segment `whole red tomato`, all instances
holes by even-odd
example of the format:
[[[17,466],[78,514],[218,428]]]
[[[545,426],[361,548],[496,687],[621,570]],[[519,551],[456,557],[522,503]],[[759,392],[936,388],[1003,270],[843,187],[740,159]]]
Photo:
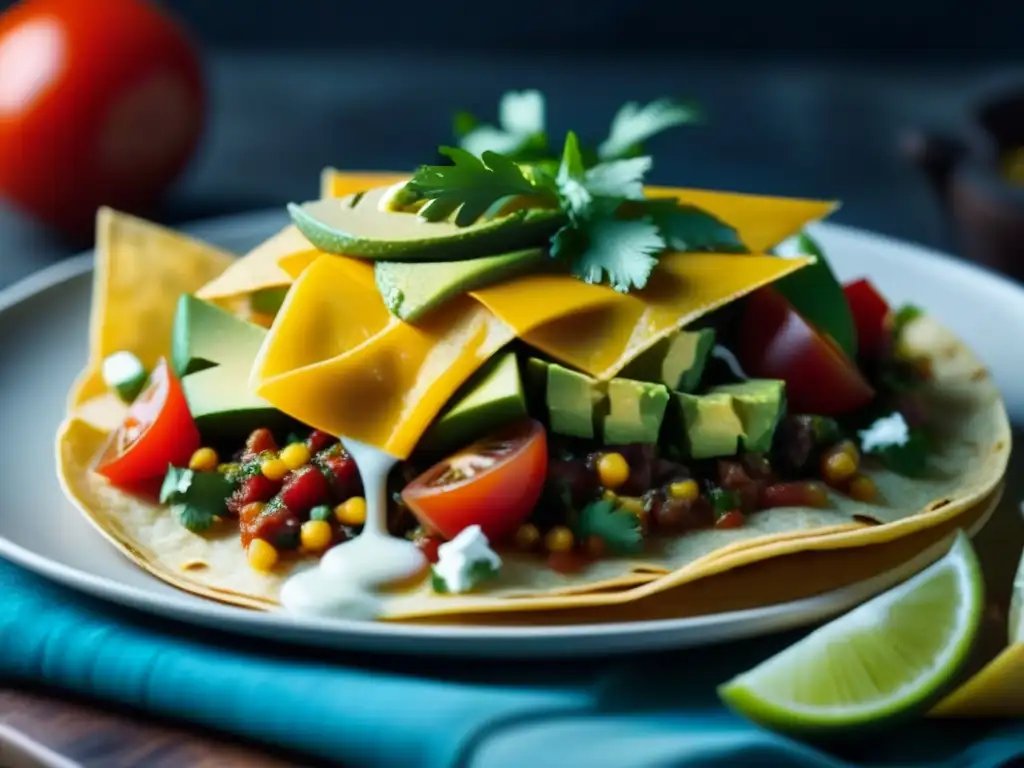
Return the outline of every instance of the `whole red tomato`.
[[[198,57],[183,31],[159,9],[141,0],[23,0],[0,16],[0,191],[18,206],[47,223],[76,236],[90,232],[97,206],[108,205],[126,211],[141,211],[151,205],[182,168],[194,150],[204,126],[205,96]]]

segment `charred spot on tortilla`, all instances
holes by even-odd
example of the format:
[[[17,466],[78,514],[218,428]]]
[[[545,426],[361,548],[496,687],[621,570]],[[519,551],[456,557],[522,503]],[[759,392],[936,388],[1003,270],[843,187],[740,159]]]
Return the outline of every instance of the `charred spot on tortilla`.
[[[871,516],[861,513],[856,513],[851,516],[857,522],[872,526],[879,526],[884,524],[883,522]]]
[[[185,562],[181,565],[181,570],[186,571],[193,571],[204,570],[209,567],[207,563],[200,559],[193,559]]]
[[[934,502],[929,505],[927,509],[930,511],[934,511],[942,508],[947,506],[952,503],[952,499],[944,498]]]
[[[998,453],[1002,452],[1006,448],[1006,444],[1003,440],[999,440],[994,444],[993,449],[993,453]]]
[[[970,380],[976,382],[985,380],[988,376],[988,371],[984,368],[978,368],[970,375]]]

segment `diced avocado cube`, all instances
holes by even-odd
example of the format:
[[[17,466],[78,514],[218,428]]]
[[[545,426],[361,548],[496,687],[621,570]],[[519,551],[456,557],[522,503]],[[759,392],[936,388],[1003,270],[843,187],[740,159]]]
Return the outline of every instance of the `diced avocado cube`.
[[[767,452],[771,447],[776,428],[786,408],[785,384],[782,380],[762,379],[753,379],[739,383],[719,386],[712,389],[711,393],[727,394],[733,398],[736,411],[743,425],[745,434],[741,441],[744,449],[753,452]]]
[[[715,343],[715,331],[709,328],[692,331],[682,330],[662,340],[640,355],[622,371],[623,378],[664,384],[670,390],[681,392],[692,392],[698,387],[709,355]]]
[[[609,380],[607,389],[608,411],[603,420],[603,440],[606,445],[622,445],[636,443],[657,443],[669,398],[669,390],[663,385],[620,378]]]
[[[723,393],[700,395],[695,395],[684,393],[674,393],[674,397],[680,412],[685,436],[686,452],[691,458],[698,459],[732,456],[738,452],[739,442],[744,435],[744,427],[735,408],[735,401],[731,395]]]
[[[447,451],[463,447],[497,428],[527,415],[526,399],[516,357],[513,352],[505,352],[492,360],[461,388],[427,431],[420,443],[420,447],[427,450]]]
[[[596,386],[595,380],[590,377],[555,364],[549,364],[547,372],[546,399],[548,410],[549,426],[552,432],[573,437],[592,438],[596,436],[597,408],[603,396]]]

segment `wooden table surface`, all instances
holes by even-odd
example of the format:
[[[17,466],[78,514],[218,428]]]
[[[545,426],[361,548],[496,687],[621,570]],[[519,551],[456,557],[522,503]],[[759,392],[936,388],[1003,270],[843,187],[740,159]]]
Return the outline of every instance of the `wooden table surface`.
[[[27,759],[21,755],[33,749],[33,743],[22,750],[6,745],[0,747],[0,765],[10,768],[43,766],[50,768],[162,768],[231,768],[238,765],[247,768],[278,768],[316,765],[307,760],[272,754],[266,749],[164,723],[88,702],[71,700],[65,693],[58,698],[42,692],[0,687],[0,745],[11,730],[49,752]]]

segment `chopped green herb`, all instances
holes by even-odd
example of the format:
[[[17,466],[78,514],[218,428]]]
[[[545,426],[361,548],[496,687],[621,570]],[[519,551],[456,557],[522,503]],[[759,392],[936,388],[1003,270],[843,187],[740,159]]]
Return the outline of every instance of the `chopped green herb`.
[[[651,219],[659,229],[669,249],[678,252],[748,253],[749,249],[742,243],[736,230],[711,214],[693,206],[680,204],[674,200],[660,199],[652,199],[639,206],[638,210],[648,213]]]
[[[718,516],[727,512],[739,509],[741,505],[739,496],[736,492],[727,490],[720,488],[713,488],[708,494],[714,510]]]
[[[548,197],[553,205],[557,203],[553,190],[532,180],[520,166],[506,156],[490,151],[484,152],[480,159],[463,149],[442,146],[438,151],[452,160],[453,166],[421,166],[403,189],[402,202],[407,203],[426,200],[426,204],[419,211],[420,216],[429,221],[445,220],[455,213],[455,223],[459,226],[469,226],[483,217],[495,216],[502,204],[511,198],[524,195]]]
[[[831,446],[838,442],[843,436],[843,431],[838,422],[833,418],[815,415],[810,417],[811,419],[812,431],[816,445],[821,446]]]
[[[814,256],[815,262],[780,279],[774,286],[812,325],[832,338],[851,359],[855,359],[857,354],[856,326],[842,287],[830,266],[820,245],[803,232],[791,247],[775,250],[783,257]]]
[[[208,529],[213,523],[215,518],[226,515],[226,501],[235,488],[234,483],[225,475],[218,472],[198,472],[185,468],[169,466],[160,490],[159,499],[162,504],[169,504],[179,521],[190,531],[198,533]]]
[[[458,591],[462,593],[471,591],[481,584],[494,578],[498,575],[499,571],[489,560],[479,560],[472,563],[466,571],[466,588]],[[434,591],[439,594],[451,594],[452,588],[438,572],[435,565],[431,570],[431,584]]]
[[[617,555],[634,554],[642,549],[642,536],[638,518],[634,513],[618,507],[613,501],[601,499],[587,504],[580,512],[575,533],[578,539],[584,540],[592,535],[602,539],[610,552]]]
[[[599,145],[597,152],[601,161],[635,156],[643,153],[643,143],[657,134],[673,127],[699,122],[701,115],[699,109],[694,105],[666,98],[643,105],[633,102],[625,103],[613,118],[608,138]]]
[[[457,113],[454,122],[454,129],[461,148],[477,156],[482,156],[485,151],[498,152],[520,162],[545,158],[548,152],[547,137],[545,131],[545,99],[538,90],[517,91],[505,92],[500,101],[498,126],[484,123],[471,114],[464,112]]]
[[[914,320],[922,316],[925,311],[914,305],[908,304],[904,304],[894,311],[892,323],[892,332],[894,340],[898,342],[907,325]]]
[[[331,522],[333,519],[333,510],[327,505],[319,505],[310,510],[310,520],[317,521],[324,521]]]

